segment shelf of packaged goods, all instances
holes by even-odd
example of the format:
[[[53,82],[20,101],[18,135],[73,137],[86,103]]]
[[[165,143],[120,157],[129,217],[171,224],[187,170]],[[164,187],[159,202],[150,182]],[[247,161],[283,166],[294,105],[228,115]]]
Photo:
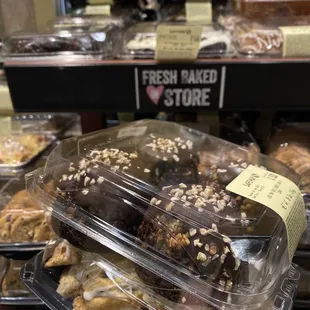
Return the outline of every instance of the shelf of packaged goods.
[[[81,62],[64,60],[60,61],[5,61],[5,69],[15,110],[19,112],[46,111],[102,111],[122,111],[126,112],[143,111],[189,111],[226,110],[235,111],[272,109],[277,110],[310,110],[310,96],[308,79],[310,68],[310,59],[246,59],[216,59],[200,60],[191,64],[158,64],[153,61],[122,60],[90,60]]]

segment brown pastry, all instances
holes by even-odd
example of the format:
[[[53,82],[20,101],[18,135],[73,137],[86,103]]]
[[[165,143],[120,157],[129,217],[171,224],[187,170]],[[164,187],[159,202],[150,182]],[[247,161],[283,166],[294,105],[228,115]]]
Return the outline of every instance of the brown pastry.
[[[239,53],[250,55],[264,55],[262,54],[275,55],[280,54],[282,50],[283,38],[281,31],[277,28],[267,27],[261,24],[253,22],[242,22],[237,24],[232,34],[235,45]]]
[[[2,292],[3,296],[11,296],[9,297],[17,296],[19,297],[31,294],[26,287],[22,282],[20,279],[20,270],[23,265],[24,265],[24,261],[16,261],[10,260],[8,266],[8,268],[2,282]]]
[[[14,135],[10,136],[0,136],[0,146],[1,150],[0,155],[0,164],[14,165],[19,164],[31,159],[39,153],[48,145],[49,141],[45,136],[41,135]]]
[[[106,309],[117,310],[123,308],[136,309],[140,306],[133,301],[130,297],[122,292],[115,284],[115,283],[108,278],[98,277],[92,281],[90,285],[84,285],[83,300],[87,308],[85,309],[94,310]],[[125,283],[117,279],[116,280],[121,287]],[[142,296],[139,297],[142,298]]]
[[[278,148],[276,152],[272,153],[271,156],[278,160],[282,162],[294,170],[299,174],[303,174],[305,172],[310,169],[310,153],[306,147],[293,144],[289,144],[285,143],[287,144],[282,145]]]
[[[0,213],[0,224],[2,228],[0,234],[0,242],[6,243],[13,242],[37,242],[49,240],[53,236],[53,232],[50,230],[46,221],[44,213],[30,196],[30,195],[25,189],[15,194]]]
[[[45,264],[45,267],[50,267],[63,266],[79,264],[81,259],[80,255],[77,250],[66,241],[64,241],[58,245],[55,249],[53,255],[48,260]]]
[[[57,290],[57,293],[66,298],[72,297],[76,297],[82,293],[82,284],[77,278],[77,273],[82,271],[82,267],[84,267],[83,265],[79,264],[80,265],[75,265],[70,267],[70,269],[64,272],[61,276]]]

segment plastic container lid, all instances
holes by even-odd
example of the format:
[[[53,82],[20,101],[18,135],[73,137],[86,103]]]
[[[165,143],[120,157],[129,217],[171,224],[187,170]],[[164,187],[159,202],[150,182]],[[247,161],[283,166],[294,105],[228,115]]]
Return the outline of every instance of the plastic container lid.
[[[262,302],[272,296],[274,284],[290,267],[287,248],[286,228],[279,216],[269,208],[227,191],[225,187],[250,164],[260,166],[282,175],[298,184],[299,176],[279,162],[219,139],[173,123],[146,120],[63,141],[50,155],[45,168],[28,176],[30,193],[41,201],[48,215],[52,217],[52,224],[56,233],[78,247],[94,252],[100,252],[106,246],[154,273],[159,277],[169,281],[209,303],[222,306],[228,302],[238,308]]]
[[[43,57],[52,56],[71,57],[87,56],[104,58],[113,57],[119,52],[116,48],[121,38],[119,28],[111,25],[90,31],[76,30],[68,31],[70,30],[49,30],[39,33],[26,33],[14,34],[5,40],[3,49],[4,51],[4,56],[8,58],[17,57]]]
[[[82,29],[87,30],[91,28],[92,27],[105,27],[109,25],[113,25],[117,26],[122,27],[124,26],[125,20],[121,18],[114,17],[101,15],[102,16],[82,16],[84,17],[77,16],[73,17],[69,16],[65,16],[59,17],[54,20],[50,22],[51,27],[55,29],[60,29],[64,30],[67,29],[71,30],[76,29]]]
[[[78,119],[78,115],[71,113],[46,113],[42,114],[34,113],[29,113],[25,114],[16,114],[11,118],[12,122],[12,131],[16,130],[17,132],[28,133],[32,133],[52,135],[57,135],[62,133],[69,128],[73,126]]]
[[[28,262],[21,273],[22,280],[52,309],[72,309],[72,303],[75,310],[82,307],[94,309],[119,309],[123,308],[130,309],[174,309],[215,310],[224,308],[210,305],[189,293],[175,286],[171,290],[168,286],[173,286],[169,281],[164,282],[154,274],[111,251],[96,255],[78,251],[65,241],[54,242],[46,247],[45,252]],[[277,292],[268,300],[263,303],[256,305],[256,309],[279,309],[288,310],[292,308],[292,297],[297,288],[297,281],[299,277],[299,272],[291,267],[288,273],[277,284]],[[152,285],[143,283],[145,278],[152,278]]]
[[[1,228],[0,235],[0,253],[18,251],[38,251],[45,247],[46,241],[50,240],[53,235],[45,218],[44,212],[36,201],[32,199],[31,195],[25,190],[25,183],[24,179],[11,179],[6,185],[1,188],[0,193],[0,224]]]
[[[129,58],[145,58],[150,59],[154,58],[157,38],[156,30],[158,23],[139,23],[129,28],[126,33],[122,53],[122,57]],[[199,54],[198,57],[202,58],[207,57],[226,56],[233,53],[230,36],[228,32],[219,29],[215,24],[211,26],[204,26],[201,38]]]

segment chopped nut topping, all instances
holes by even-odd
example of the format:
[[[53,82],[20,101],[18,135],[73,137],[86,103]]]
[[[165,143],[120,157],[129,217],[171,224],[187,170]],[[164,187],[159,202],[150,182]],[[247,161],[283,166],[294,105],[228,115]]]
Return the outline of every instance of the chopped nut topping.
[[[97,183],[100,184],[104,182],[104,178],[101,176],[99,176],[97,180]]]
[[[150,171],[150,169],[145,168],[144,171],[145,173],[149,173]]]
[[[216,232],[218,232],[218,229],[216,224],[212,224],[212,230]]]
[[[74,175],[70,175],[68,178],[68,180],[72,180],[73,176]]]
[[[155,204],[158,205],[160,205],[161,201],[162,200],[157,200]]]
[[[226,243],[231,243],[231,239],[227,236],[223,235],[223,241]]]
[[[167,204],[166,209],[167,211],[171,211],[174,206],[174,203],[173,202],[169,202],[171,203]]]
[[[210,250],[210,246],[207,244],[206,243],[204,248],[206,252],[209,252]]]
[[[84,180],[84,186],[87,186],[87,184],[90,180],[90,178],[86,176]]]
[[[197,232],[197,230],[193,228],[192,227],[189,231],[190,236],[193,237]]]
[[[212,261],[218,259],[219,258],[219,254],[215,254],[212,258]]]
[[[166,186],[162,187],[162,190],[164,190],[168,189],[172,187],[172,185],[168,185],[170,186]]]
[[[65,173],[63,176],[62,174],[62,180],[65,181],[66,181],[68,177]]]
[[[198,252],[197,259],[199,261],[205,262],[207,260],[207,256],[203,253],[202,252]]]
[[[224,264],[226,258],[226,254],[222,254],[220,258],[221,264]]]
[[[154,197],[153,197],[150,202],[151,205],[156,205],[157,199]]]
[[[84,189],[82,192],[83,195],[87,195],[89,192],[89,190],[88,189]]]
[[[96,182],[95,178],[94,180],[93,178],[90,182],[91,185],[95,184]]]
[[[245,169],[246,167],[247,169],[247,165],[248,166],[246,162],[244,162],[240,164],[241,167]]]
[[[206,236],[208,234],[208,230],[204,228],[202,228],[199,230],[201,235],[204,236]]]
[[[74,167],[70,166],[68,170],[70,172],[74,172],[76,169]]]
[[[193,243],[195,245],[193,246],[198,246],[200,243],[200,239],[195,239]]]
[[[179,186],[182,190],[183,189],[187,188],[187,185],[183,183],[180,183]]]

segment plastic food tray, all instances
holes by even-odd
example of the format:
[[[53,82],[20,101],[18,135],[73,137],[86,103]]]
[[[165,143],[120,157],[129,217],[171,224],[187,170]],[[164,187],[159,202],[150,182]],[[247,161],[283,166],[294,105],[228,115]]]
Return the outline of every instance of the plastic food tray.
[[[18,132],[27,133],[33,133],[49,135],[60,135],[66,130],[70,128],[77,122],[79,118],[77,114],[67,113],[56,114],[54,113],[34,114],[32,113],[30,114],[15,114],[12,118],[12,128],[18,130]]]
[[[268,299],[274,293],[273,286],[290,267],[287,248],[286,229],[280,217],[267,207],[228,192],[225,187],[250,164],[262,166],[268,170],[282,175],[298,184],[300,177],[278,161],[222,140],[173,123],[157,121],[140,121],[134,123],[63,141],[50,155],[45,168],[28,175],[28,187],[33,196],[38,198],[51,220],[54,231],[74,245],[91,252],[99,252],[108,247],[157,275],[158,281],[169,281],[208,303],[221,308],[230,303],[235,309],[256,308],[258,304]]]
[[[44,212],[38,206],[36,201],[32,199],[28,192],[26,194],[24,179],[11,179],[6,185],[1,188],[0,193],[0,220],[1,224],[0,239],[0,255],[13,258],[27,259],[45,247],[46,243],[50,238],[52,234],[48,226],[44,224],[45,218]],[[44,240],[44,236],[48,236],[48,238]],[[33,241],[36,237],[38,241]]]
[[[53,253],[48,245],[45,251],[30,260],[23,268],[21,272],[21,277],[25,284],[47,305],[52,309],[73,309],[73,305],[80,304],[90,304],[93,309],[109,308],[109,298],[113,299],[114,307],[117,302],[120,307],[125,307],[129,309],[146,309],[159,310],[163,309],[206,310],[222,309],[208,304],[182,289],[169,290],[161,287],[145,285],[140,278],[145,270],[140,266],[135,265],[130,261],[112,252],[108,251],[99,255],[77,251],[65,241],[56,244],[55,249],[54,259],[50,259]],[[276,309],[292,309],[292,297],[296,292],[299,272],[292,267],[277,286],[279,291],[264,303],[256,306],[269,310]],[[65,256],[60,254],[61,249],[66,247],[63,252],[71,254]],[[79,254],[80,262],[73,260]],[[44,265],[50,263],[48,267]]]
[[[10,177],[16,175],[26,168],[27,166],[35,161],[41,155],[56,141],[56,137],[52,135],[45,135],[29,134],[25,135],[21,134],[23,135],[0,136],[0,146],[2,150],[6,150],[7,156],[13,156],[15,152],[18,154],[20,148],[27,149],[27,153],[28,152],[27,145],[23,142],[18,142],[20,136],[28,136],[41,137],[44,141],[35,154],[30,148],[28,153],[32,156],[27,155],[26,159],[21,162],[13,163],[15,164],[4,163],[0,163],[0,173],[1,177],[10,176]]]
[[[39,299],[30,291],[27,288],[23,283],[20,278],[20,270],[24,263],[27,263],[24,261],[19,261],[9,260],[3,257],[0,257],[0,265],[1,269],[0,280],[1,285],[0,294],[0,305],[19,306],[24,305],[33,306],[42,305],[41,299]]]

